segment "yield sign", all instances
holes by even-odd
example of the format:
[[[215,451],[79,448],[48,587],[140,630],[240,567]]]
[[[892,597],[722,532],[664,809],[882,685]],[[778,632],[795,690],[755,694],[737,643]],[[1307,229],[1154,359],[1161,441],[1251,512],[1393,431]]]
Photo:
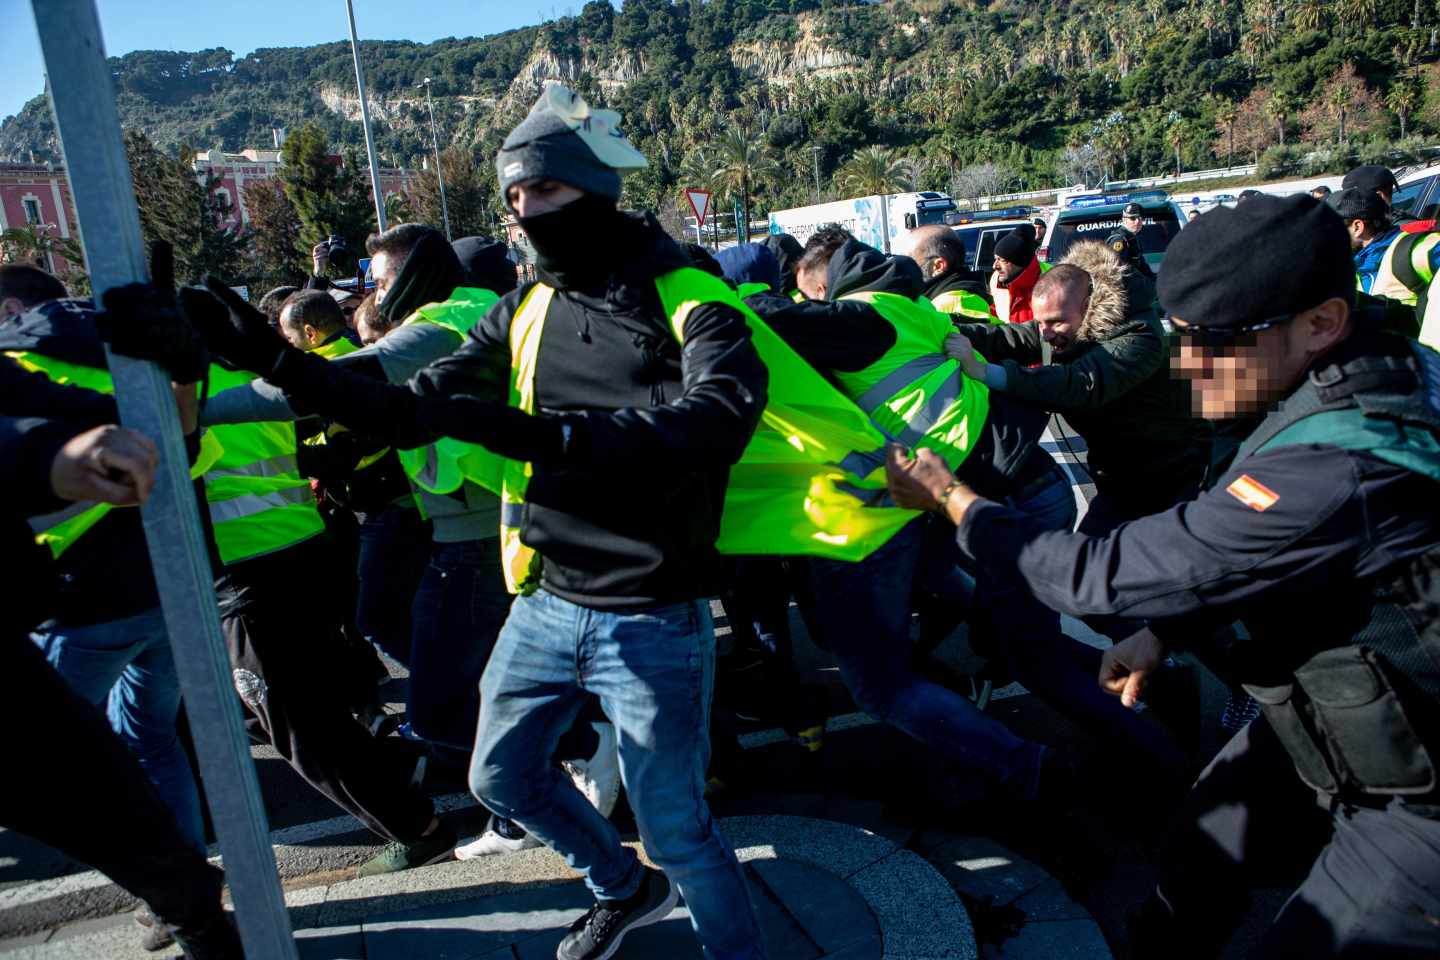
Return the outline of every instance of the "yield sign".
[[[703,226],[707,218],[711,197],[711,192],[700,189],[687,188],[685,193],[699,224]]]

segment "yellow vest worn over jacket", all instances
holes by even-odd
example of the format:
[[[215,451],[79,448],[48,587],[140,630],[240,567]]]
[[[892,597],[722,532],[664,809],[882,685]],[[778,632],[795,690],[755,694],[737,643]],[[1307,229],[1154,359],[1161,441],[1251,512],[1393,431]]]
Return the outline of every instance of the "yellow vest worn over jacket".
[[[965,290],[950,290],[929,298],[935,309],[943,313],[963,316],[979,322],[1001,323],[1002,321],[991,313],[990,306],[983,296]]]
[[[1433,277],[1430,262],[1431,251],[1440,243],[1440,233],[1409,234],[1401,232],[1385,251],[1369,292],[1373,296],[1381,296],[1402,302],[1413,307],[1418,304],[1420,295],[1427,290]]]
[[[768,399],[761,421],[737,464],[730,469],[716,549],[732,555],[814,555],[857,562],[879,547],[916,515],[914,511],[870,505],[884,499],[883,476],[867,480],[849,473],[840,463],[859,451],[882,452],[885,438],[861,412],[760,320],[722,280],[692,268],[681,268],[656,278],[657,292],[676,339],[683,342],[685,322],[692,310],[703,303],[722,303],[739,312],[749,324],[754,346],[770,372]],[[532,471],[531,465],[491,455],[493,468],[471,458],[469,479],[501,494],[501,547],[507,583],[512,592],[531,592],[539,583],[540,557],[521,541],[525,494]],[[512,360],[509,402],[531,414],[535,409],[534,377],[545,318],[556,290],[538,282],[528,291],[512,318],[509,334]],[[500,484],[489,486],[498,471]]]
[[[944,338],[955,330],[949,316],[934,309],[926,299],[913,300],[900,294],[865,291],[844,295],[838,299],[864,301],[895,328],[897,342],[880,359],[858,372],[833,371],[842,391],[888,435],[908,447],[932,447],[954,471],[966,459],[983,429],[989,410],[987,386],[966,376],[957,363],[943,353]]]
[[[205,475],[206,494],[218,549],[226,565],[275,552],[308,539],[324,530],[309,481],[299,474],[295,428],[291,422],[268,421],[212,426],[207,433],[216,435],[224,449],[220,458]],[[251,382],[253,375],[212,365],[209,378],[209,396]]]
[[[58,558],[81,536],[115,508],[111,504],[81,501],[50,515],[31,518],[30,524],[39,544],[49,547],[53,556]],[[56,383],[71,385],[110,395],[115,392],[109,371],[57,360],[37,353],[17,351],[6,354],[23,367],[44,374]],[[196,478],[220,458],[222,451],[220,441],[208,430],[202,433],[199,457],[191,467],[191,476]]]
[[[424,447],[397,451],[401,463],[412,482],[424,491],[444,495],[458,490],[467,479],[497,493],[501,482],[499,459],[480,446],[446,437]],[[455,288],[449,300],[423,305],[407,318],[405,323],[432,323],[452,330],[458,335],[457,348],[484,314],[499,300],[499,295],[486,288]]]

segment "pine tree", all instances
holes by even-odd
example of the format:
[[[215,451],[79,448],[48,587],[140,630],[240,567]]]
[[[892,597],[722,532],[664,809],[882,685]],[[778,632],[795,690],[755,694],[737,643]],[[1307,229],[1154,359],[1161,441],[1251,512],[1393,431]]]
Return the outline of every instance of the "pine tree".
[[[453,146],[442,150],[440,158],[452,238],[478,235],[494,235],[497,229],[493,209],[496,198],[494,173],[489,165],[478,163],[474,151],[461,146]],[[411,200],[411,214],[415,220],[443,231],[444,226],[437,179],[433,162],[415,178]]]
[[[254,284],[262,292],[279,285],[295,284],[308,273],[310,266],[308,253],[300,247],[300,220],[280,181],[271,178],[252,182],[245,185],[243,200],[250,217],[251,237],[250,263]]]
[[[229,229],[225,223],[231,204],[217,191],[218,179],[208,174],[203,185],[196,176],[184,150],[171,157],[159,151],[143,133],[131,129],[125,133],[125,144],[144,238],[147,245],[163,239],[174,248],[176,279],[183,283],[197,283],[210,273],[232,283],[243,274],[242,259],[246,244],[245,231]]]
[[[283,146],[279,178],[300,222],[299,243],[302,251],[306,252],[332,235],[342,238],[357,253],[362,250],[366,237],[376,229],[367,173],[363,182],[358,170],[359,164],[353,153],[344,160],[331,153],[326,136],[318,126],[307,124],[289,135]]]

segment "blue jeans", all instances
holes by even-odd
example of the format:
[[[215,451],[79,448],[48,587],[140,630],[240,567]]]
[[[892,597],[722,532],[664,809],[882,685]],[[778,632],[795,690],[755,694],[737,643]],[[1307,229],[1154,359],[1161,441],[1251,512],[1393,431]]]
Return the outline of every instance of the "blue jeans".
[[[469,754],[473,746],[479,708],[480,680],[496,640],[510,610],[511,598],[505,586],[498,537],[434,545],[432,554],[414,598],[408,710],[413,729],[422,738]]]
[[[566,858],[599,900],[618,900],[635,894],[643,877],[643,867],[612,826],[550,761],[562,736],[592,693],[618,733],[621,773],[647,853],[678,887],[691,912],[692,923],[708,960],[760,960],[765,954],[741,867],[720,834],[703,797],[705,771],[709,761],[708,720],[713,688],[715,643],[708,605],[702,601],[623,611],[600,611],[576,605],[544,591],[516,599],[493,652],[481,685],[481,713],[470,777],[472,791],[493,813],[514,821]]]
[[[930,517],[922,516],[908,524],[879,549],[858,563],[813,558],[810,562],[821,630],[828,641],[847,686],[860,709],[936,749],[951,758],[997,779],[1013,794],[1027,800],[1035,795],[1043,746],[1019,737],[958,693],[923,678],[913,667],[910,633],[911,599]]]
[[[161,611],[157,608],[129,618],[94,625],[72,626],[52,622],[42,625],[31,636],[48,661],[81,698],[97,706],[106,706],[110,725],[132,751],[165,805],[173,812],[183,838],[199,851],[205,849],[198,791],[191,767],[177,734],[180,688]]]

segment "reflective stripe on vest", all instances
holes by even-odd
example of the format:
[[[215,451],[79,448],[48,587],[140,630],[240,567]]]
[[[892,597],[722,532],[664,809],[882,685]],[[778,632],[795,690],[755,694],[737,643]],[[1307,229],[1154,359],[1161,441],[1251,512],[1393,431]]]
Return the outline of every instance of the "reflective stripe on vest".
[[[498,463],[481,447],[451,438],[442,438],[424,447],[396,450],[398,458],[407,475],[416,486],[430,493],[449,494],[460,488],[470,474],[487,473],[488,482],[481,482],[487,489],[498,490],[500,483]],[[447,301],[423,305],[406,320],[405,324],[430,323],[448,328],[458,335],[457,350],[475,325],[499,299],[499,295],[487,289],[462,287],[455,289]]]
[[[86,532],[115,508],[112,504],[86,501],[73,504],[63,510],[28,520],[37,543],[49,548],[57,559]],[[108,371],[72,364],[30,352],[9,352],[9,356],[25,369],[44,374],[56,383],[78,387],[109,395],[113,394],[113,384]],[[220,441],[207,429],[201,435],[200,449],[196,461],[190,468],[190,477],[197,478],[219,460],[223,452]]]
[[[858,408],[782,340],[720,280],[694,268],[682,268],[658,277],[655,285],[675,338],[682,343],[688,313],[705,302],[723,303],[739,312],[750,326],[753,345],[770,372],[767,407],[739,462],[730,469],[716,550],[731,555],[812,555],[857,562],[876,550],[917,514],[890,505],[882,477],[867,479],[871,468],[853,477],[841,464],[860,450],[882,457],[886,437]],[[501,547],[507,583],[513,592],[532,591],[539,582],[540,559],[521,539],[531,465],[496,458],[502,464]],[[555,290],[538,283],[522,299],[511,322],[511,404],[530,413],[534,410],[534,374],[545,318]]]
[[[948,314],[966,316],[982,322],[1001,323],[1000,319],[992,314],[989,303],[981,296],[972,292],[960,290],[953,290],[942,292],[929,300],[938,311]]]
[[[957,362],[943,355],[944,338],[954,330],[949,316],[934,309],[929,302],[883,292],[859,292],[839,298],[869,303],[896,331],[896,344],[873,364],[859,372],[834,372],[841,389],[888,434],[907,446],[933,447],[954,471],[968,456],[988,415],[988,387],[966,376]],[[867,463],[875,463],[875,451],[871,451]]]
[[[1430,264],[1430,253],[1440,242],[1440,232],[1421,234],[1401,233],[1386,249],[1369,291],[1371,295],[1382,296],[1415,306],[1421,293],[1427,288],[1433,276]]]
[[[1421,328],[1418,337],[1419,342],[1436,350],[1440,350],[1440,296],[1428,296]]]
[[[298,472],[294,424],[286,422],[269,421],[212,426],[208,432],[217,436],[225,452],[204,477],[209,511],[221,560],[228,564],[275,552],[311,538],[324,529],[310,485]],[[209,380],[209,395],[252,381],[253,375],[212,365]]]
[[[737,289],[737,294],[742,300],[750,296],[763,292],[768,292],[771,288],[769,284],[758,282],[752,282],[738,284]]]

